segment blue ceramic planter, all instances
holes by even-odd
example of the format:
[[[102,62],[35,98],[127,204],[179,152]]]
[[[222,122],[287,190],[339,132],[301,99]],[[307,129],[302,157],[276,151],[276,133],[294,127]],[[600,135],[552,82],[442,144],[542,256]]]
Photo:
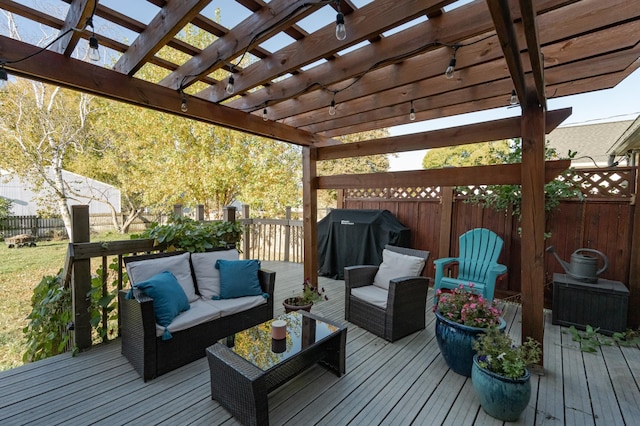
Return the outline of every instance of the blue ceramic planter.
[[[525,376],[518,379],[512,379],[498,375],[490,371],[479,366],[477,362],[477,354],[473,359],[472,373],[471,377],[474,390],[484,411],[491,416],[500,420],[507,421],[516,421],[527,406],[531,395],[530,373],[527,369]]]
[[[436,327],[435,332],[438,345],[441,353],[450,369],[459,374],[470,378],[472,369],[474,352],[472,345],[478,335],[484,332],[487,328],[480,328],[468,326],[449,320],[436,311]],[[506,322],[501,319],[500,330],[506,329]]]

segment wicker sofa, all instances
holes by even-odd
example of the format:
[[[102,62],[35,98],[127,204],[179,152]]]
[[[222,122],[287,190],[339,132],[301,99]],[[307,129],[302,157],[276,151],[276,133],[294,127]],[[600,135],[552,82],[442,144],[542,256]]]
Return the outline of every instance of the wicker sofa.
[[[147,381],[205,356],[205,349],[216,341],[273,318],[273,300],[275,273],[261,269],[257,271],[260,288],[263,293],[259,296],[248,296],[225,299],[212,295],[212,276],[216,259],[237,260],[237,251],[233,249],[200,254],[184,252],[176,252],[127,257],[124,261],[133,286],[130,291],[119,291],[119,302],[122,352],[142,378]],[[150,274],[166,271],[173,272],[189,301],[189,308],[174,318],[169,326],[163,327],[157,324],[154,309],[154,300],[135,286],[142,280],[148,280]]]

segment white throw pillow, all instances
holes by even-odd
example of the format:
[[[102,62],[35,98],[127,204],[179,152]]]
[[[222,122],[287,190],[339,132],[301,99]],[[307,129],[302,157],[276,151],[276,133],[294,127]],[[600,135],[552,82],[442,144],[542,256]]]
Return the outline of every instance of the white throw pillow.
[[[161,272],[168,271],[173,274],[184,291],[190,303],[198,299],[195,290],[189,261],[190,253],[187,252],[180,255],[167,256],[131,262],[127,263],[126,267],[130,281],[133,284],[144,281]]]
[[[390,250],[384,249],[383,252],[383,261],[375,275],[373,285],[377,286],[386,290],[389,290],[389,280],[397,278],[411,276],[418,276],[424,266],[425,261],[421,258],[398,253]]]
[[[192,253],[191,260],[199,292],[204,299],[210,299],[220,296],[220,270],[215,268],[216,261],[220,259],[223,260],[239,260],[239,252],[235,249],[224,250],[201,253]]]

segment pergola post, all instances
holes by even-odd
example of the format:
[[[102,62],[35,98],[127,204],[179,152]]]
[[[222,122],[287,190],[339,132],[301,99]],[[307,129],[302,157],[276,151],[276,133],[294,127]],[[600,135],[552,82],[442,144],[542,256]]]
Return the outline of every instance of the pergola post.
[[[522,230],[521,271],[522,313],[522,338],[531,337],[538,341],[542,344],[544,332],[544,256],[545,196],[544,192],[545,178],[545,108],[536,104],[524,108],[522,124],[522,156],[521,179],[522,184],[521,225]]]
[[[317,231],[317,170],[316,166],[317,162],[317,149],[313,147],[303,147],[302,151],[303,173],[303,208],[304,262],[304,278],[309,278],[312,285],[317,285],[318,258],[317,251],[317,242],[318,238]]]

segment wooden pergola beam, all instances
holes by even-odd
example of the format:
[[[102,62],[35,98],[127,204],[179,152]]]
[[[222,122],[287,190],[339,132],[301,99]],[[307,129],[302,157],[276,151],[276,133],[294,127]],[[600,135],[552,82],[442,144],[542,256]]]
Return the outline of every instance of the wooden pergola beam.
[[[96,0],[81,0],[72,2],[67,13],[63,27],[60,30],[60,35],[70,30],[72,30],[49,47],[53,51],[69,56],[71,55],[81,37],[78,31],[74,30],[76,28],[84,29],[88,18],[91,16]]]
[[[414,134],[336,145],[318,148],[317,160],[326,160],[411,151],[415,150],[428,149],[515,138],[521,134],[522,121],[521,117],[515,117],[491,121]],[[549,112],[546,117],[547,131],[550,132],[572,114],[572,108],[566,108]]]
[[[545,84],[544,75],[544,70],[543,55],[540,46],[540,40],[535,12],[531,0],[520,0],[520,9],[529,58],[531,66],[531,71],[535,85],[535,101],[540,105],[546,108]],[[533,102],[530,99],[528,103]]]
[[[519,163],[511,164],[483,166],[448,168],[411,171],[377,173],[318,176],[314,186],[318,189],[346,189],[400,187],[439,186],[480,185],[518,185],[522,183],[523,165]],[[546,161],[543,174],[545,183],[551,181],[570,166],[571,160]]]

